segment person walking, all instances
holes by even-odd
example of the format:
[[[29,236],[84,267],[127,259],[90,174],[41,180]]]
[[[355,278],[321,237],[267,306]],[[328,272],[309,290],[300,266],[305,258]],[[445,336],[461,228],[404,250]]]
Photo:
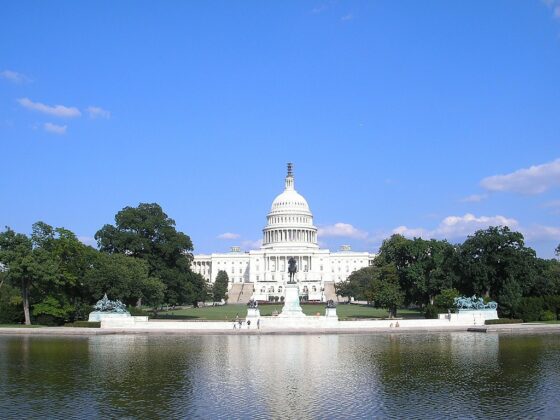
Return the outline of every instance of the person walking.
[[[257,329],[260,330],[260,318],[258,318],[257,321]]]

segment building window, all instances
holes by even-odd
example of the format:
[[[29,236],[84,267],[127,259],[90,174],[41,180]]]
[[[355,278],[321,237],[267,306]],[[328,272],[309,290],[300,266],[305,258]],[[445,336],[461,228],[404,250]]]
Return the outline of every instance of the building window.
[[[256,281],[259,281],[259,275],[256,275]]]
[[[241,274],[242,274],[242,270],[240,267],[239,272]]]

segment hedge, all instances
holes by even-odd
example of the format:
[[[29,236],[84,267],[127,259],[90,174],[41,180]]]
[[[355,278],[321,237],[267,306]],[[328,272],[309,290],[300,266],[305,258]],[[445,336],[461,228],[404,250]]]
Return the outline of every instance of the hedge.
[[[100,328],[102,322],[98,321],[91,321],[93,322],[87,321],[75,321],[72,323],[67,323],[63,326],[68,327],[72,327],[93,328]]]
[[[515,319],[501,318],[502,319],[497,319],[485,320],[485,325],[505,324],[516,324],[523,323],[523,320],[519,319]]]

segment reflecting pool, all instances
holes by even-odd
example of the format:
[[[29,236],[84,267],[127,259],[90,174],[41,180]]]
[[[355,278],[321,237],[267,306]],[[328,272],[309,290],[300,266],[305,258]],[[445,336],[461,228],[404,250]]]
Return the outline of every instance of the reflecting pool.
[[[265,335],[261,336],[223,335],[210,336],[154,335],[113,335],[74,337],[0,336],[0,418],[64,417],[187,418],[440,418],[445,417],[560,418],[560,336],[552,334],[520,335],[468,333],[400,334],[365,335]]]

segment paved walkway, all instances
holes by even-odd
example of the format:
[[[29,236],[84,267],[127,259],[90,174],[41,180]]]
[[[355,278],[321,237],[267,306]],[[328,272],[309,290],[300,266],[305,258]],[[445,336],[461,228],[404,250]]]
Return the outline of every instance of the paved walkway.
[[[539,333],[553,333],[560,334],[560,324],[544,324],[533,323],[529,324],[508,324],[481,326],[457,326],[426,328],[427,327],[390,328],[336,329],[338,328],[320,329],[262,329],[258,330],[255,328],[238,330],[228,329],[218,330],[156,329],[152,328],[148,329],[110,329],[66,327],[8,328],[4,327],[0,328],[0,335],[32,335],[69,336],[102,335],[140,334],[161,335],[189,335],[193,336],[200,335],[314,335],[337,334],[397,334],[461,332],[500,333],[528,334]]]

